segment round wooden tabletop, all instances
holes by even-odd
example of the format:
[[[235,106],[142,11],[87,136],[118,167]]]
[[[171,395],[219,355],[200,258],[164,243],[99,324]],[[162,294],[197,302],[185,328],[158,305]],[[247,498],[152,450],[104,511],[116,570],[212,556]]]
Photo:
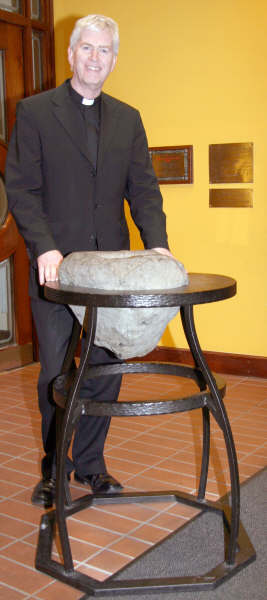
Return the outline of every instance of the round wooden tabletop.
[[[60,304],[72,304],[70,305],[128,308],[164,307],[190,305],[209,303],[218,301],[233,297],[236,293],[236,281],[228,276],[210,274],[190,273],[188,284],[180,287],[167,290],[125,290],[121,291],[115,290],[104,290],[81,287],[68,286],[55,282],[47,282],[44,287],[44,294],[46,299]]]

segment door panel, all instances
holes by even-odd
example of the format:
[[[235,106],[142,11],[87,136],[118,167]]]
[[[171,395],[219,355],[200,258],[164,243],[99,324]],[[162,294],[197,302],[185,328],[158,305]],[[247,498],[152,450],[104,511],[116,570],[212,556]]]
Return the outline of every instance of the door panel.
[[[28,261],[24,243],[20,235],[16,249],[7,259],[8,263],[0,263],[2,276],[1,280],[2,292],[2,311],[0,315],[5,315],[4,308],[8,311],[7,320],[13,323],[13,336],[0,338],[0,370],[13,366],[18,366],[26,361],[32,361],[32,321],[28,293]],[[23,31],[22,27],[8,23],[0,22],[0,47],[1,67],[0,72],[1,100],[0,157],[0,172],[4,172],[8,143],[15,120],[16,106],[19,99],[24,97],[23,43]],[[7,243],[7,238],[10,234],[9,222],[11,217],[9,214],[1,229],[0,240],[1,244],[0,253]],[[6,303],[5,298],[10,300]]]
[[[3,174],[7,150],[7,146],[15,119],[16,105],[19,99],[24,97],[23,53],[22,38],[22,28],[18,26],[0,22],[0,33],[1,71],[1,112],[4,120],[3,127],[5,131],[5,141],[1,136],[0,145],[0,169]]]
[[[16,105],[19,99],[39,92],[55,86],[54,49],[53,8],[53,0],[0,0],[0,174],[4,172],[8,144],[15,119]],[[8,230],[10,235],[10,213],[7,218],[8,222],[0,224],[0,331],[4,331],[5,340],[0,338],[0,371],[6,368],[11,368],[32,361],[33,353],[37,356],[36,336],[32,328],[32,320],[28,292],[28,261],[24,243],[20,235],[15,253],[12,249],[12,255],[6,258],[5,251],[10,245],[10,240],[5,238]],[[12,306],[12,321],[6,317],[6,309],[10,304],[10,297]],[[5,343],[7,339],[6,331],[10,331],[12,323],[12,343]],[[6,277],[10,277],[6,292],[1,294]],[[1,264],[1,253],[10,264]]]

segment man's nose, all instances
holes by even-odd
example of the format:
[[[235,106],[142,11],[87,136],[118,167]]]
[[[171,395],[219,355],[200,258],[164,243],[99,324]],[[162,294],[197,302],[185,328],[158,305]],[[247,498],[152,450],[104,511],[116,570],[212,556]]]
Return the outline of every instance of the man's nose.
[[[98,49],[96,48],[91,48],[90,57],[91,60],[97,61],[98,59]]]

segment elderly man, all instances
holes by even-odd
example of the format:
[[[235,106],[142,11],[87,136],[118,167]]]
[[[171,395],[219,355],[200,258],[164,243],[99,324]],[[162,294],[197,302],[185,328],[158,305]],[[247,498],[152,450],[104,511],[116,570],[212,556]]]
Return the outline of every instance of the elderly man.
[[[67,55],[74,75],[57,88],[23,100],[18,104],[16,121],[9,148],[6,171],[6,183],[10,209],[25,240],[30,260],[30,291],[32,311],[38,336],[41,368],[38,385],[39,405],[42,417],[42,433],[44,452],[42,463],[42,478],[33,491],[32,504],[52,505],[55,495],[56,462],[55,457],[55,409],[51,389],[53,380],[60,372],[73,327],[73,315],[67,307],[50,303],[43,298],[42,287],[45,282],[57,280],[59,266],[64,256],[73,251],[108,250],[129,249],[129,236],[124,211],[124,197],[128,201],[133,219],[139,229],[145,247],[168,253],[165,216],[162,210],[162,199],[150,161],[146,136],[138,110],[102,92],[102,86],[116,64],[119,41],[118,26],[112,19],[99,15],[90,15],[77,21],[71,36]],[[68,477],[74,468],[74,480],[91,487],[93,492],[107,493],[121,491],[122,485],[107,472],[103,454],[105,441],[110,422],[108,418],[82,416],[76,429],[72,450],[72,462],[69,458],[66,466]],[[88,381],[81,392],[93,398],[110,401],[118,398],[122,378],[118,375]],[[91,360],[95,363],[113,362],[117,358],[105,349],[94,347]]]

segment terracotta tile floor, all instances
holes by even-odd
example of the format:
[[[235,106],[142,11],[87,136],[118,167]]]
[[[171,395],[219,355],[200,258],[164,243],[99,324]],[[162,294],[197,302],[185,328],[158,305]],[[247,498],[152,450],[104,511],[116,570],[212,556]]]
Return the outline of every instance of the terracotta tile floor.
[[[0,598],[6,600],[52,600],[64,596],[65,600],[75,600],[81,597],[81,593],[35,570],[34,566],[36,546],[40,517],[44,510],[32,506],[30,501],[32,489],[39,479],[39,466],[41,454],[40,431],[40,419],[36,399],[36,387],[39,365],[34,364],[24,368],[0,374],[1,397],[0,418]],[[106,445],[106,457],[109,471],[124,484],[126,490],[149,490],[180,489],[192,493],[196,492],[200,466],[201,444],[201,413],[197,410],[179,415],[121,418],[113,418]],[[76,568],[100,580],[104,579],[194,516],[195,509],[164,500],[159,503],[143,503],[103,506],[98,505],[77,514],[68,520],[72,548]],[[241,481],[245,480],[267,464],[266,424],[267,420],[267,379],[226,376],[227,386],[226,405],[231,422],[238,454]],[[188,381],[167,376],[163,378],[155,375],[129,375],[124,378],[120,399],[141,398],[177,397],[177,386],[181,395],[187,395],[194,385]],[[208,498],[216,499],[229,489],[229,477],[223,440],[219,429],[212,419],[211,463],[208,481]],[[72,483],[71,487],[74,498],[84,493],[84,489]],[[56,539],[53,552],[57,558],[58,544]]]

